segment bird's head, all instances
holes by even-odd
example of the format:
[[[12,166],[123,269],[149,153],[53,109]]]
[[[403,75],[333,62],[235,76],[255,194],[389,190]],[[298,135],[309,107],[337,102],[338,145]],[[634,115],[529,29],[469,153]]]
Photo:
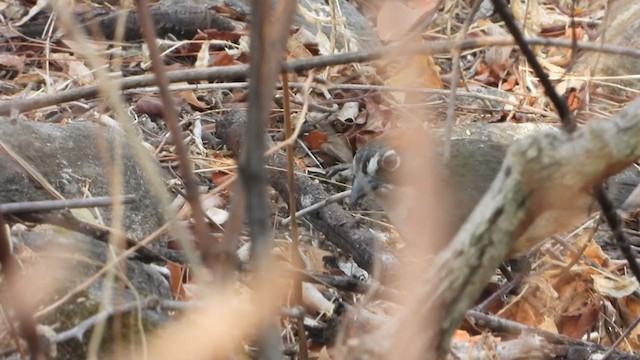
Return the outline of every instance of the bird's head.
[[[393,186],[393,178],[397,173],[401,165],[401,160],[399,154],[387,142],[382,139],[374,139],[358,150],[354,158],[353,163],[354,178],[350,198],[353,205],[366,196],[371,195],[382,196],[392,190]]]

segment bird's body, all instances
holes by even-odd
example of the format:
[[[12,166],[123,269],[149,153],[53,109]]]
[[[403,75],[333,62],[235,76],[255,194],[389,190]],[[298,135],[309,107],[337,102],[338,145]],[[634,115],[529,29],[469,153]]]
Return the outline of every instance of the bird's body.
[[[447,204],[428,204],[439,208],[446,213],[439,217],[446,222],[443,229],[447,236],[452,236],[463,223],[487,190],[500,169],[506,150],[505,145],[492,141],[468,138],[452,140],[451,145],[450,159],[447,165],[443,166],[440,148],[435,150],[436,156],[424,156],[414,153],[414,149],[423,147],[417,146],[410,147],[409,155],[412,159],[407,159],[407,150],[402,139],[398,142],[393,136],[383,136],[369,142],[356,153],[353,164],[355,176],[352,186],[351,202],[355,202],[367,195],[374,196],[376,200],[384,209],[393,224],[399,227],[410,213],[415,221],[422,221],[420,217],[421,213],[416,213],[423,204],[406,204],[398,204],[397,200],[401,191],[405,192],[403,198],[420,202],[418,194],[423,189],[421,181],[410,176],[406,178],[406,166],[413,170],[422,165],[428,177],[447,186],[451,199]]]

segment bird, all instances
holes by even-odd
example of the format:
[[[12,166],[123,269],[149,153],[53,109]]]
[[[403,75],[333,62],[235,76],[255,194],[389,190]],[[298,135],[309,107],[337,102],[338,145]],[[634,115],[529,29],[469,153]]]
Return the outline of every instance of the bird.
[[[442,204],[434,204],[445,209],[445,237],[452,237],[476,206],[499,172],[506,153],[506,145],[492,140],[469,138],[452,139],[450,145],[450,159],[446,165],[442,160],[443,152],[442,145],[435,148],[423,149],[419,146],[408,145],[402,136],[393,133],[380,136],[368,142],[357,151],[352,162],[354,175],[351,188],[350,203],[356,204],[366,197],[372,197],[383,209],[402,236],[401,226],[410,213],[421,222],[419,204],[399,204],[396,200],[402,190],[406,199],[413,199],[420,190],[420,181],[413,181],[401,175],[409,168],[427,167],[427,176],[431,176],[436,180],[449,185],[448,192],[452,198],[448,205]],[[433,152],[432,154],[415,154],[416,151]],[[407,154],[411,154],[411,159],[407,159]]]

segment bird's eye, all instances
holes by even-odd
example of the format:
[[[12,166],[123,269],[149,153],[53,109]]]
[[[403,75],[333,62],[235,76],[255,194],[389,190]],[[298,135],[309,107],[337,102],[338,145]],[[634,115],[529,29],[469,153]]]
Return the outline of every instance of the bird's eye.
[[[385,153],[382,158],[381,163],[382,168],[388,171],[395,171],[400,165],[400,158],[396,153],[395,151],[391,150]]]

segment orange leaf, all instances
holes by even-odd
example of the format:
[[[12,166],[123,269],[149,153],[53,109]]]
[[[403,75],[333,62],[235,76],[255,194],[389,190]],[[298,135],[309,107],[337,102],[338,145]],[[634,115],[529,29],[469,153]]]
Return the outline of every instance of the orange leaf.
[[[186,294],[185,290],[183,286],[184,270],[182,266],[176,263],[169,262],[164,266],[170,271],[170,280],[171,290],[173,295],[176,300],[185,299]]]
[[[579,339],[591,329],[597,323],[602,306],[601,302],[597,298],[592,302],[576,312],[568,313],[561,316],[559,321],[558,328],[559,332],[575,339]]]
[[[321,145],[326,142],[328,138],[327,134],[321,131],[315,130],[310,132],[304,137],[305,144],[306,143],[310,150],[319,150]]]

